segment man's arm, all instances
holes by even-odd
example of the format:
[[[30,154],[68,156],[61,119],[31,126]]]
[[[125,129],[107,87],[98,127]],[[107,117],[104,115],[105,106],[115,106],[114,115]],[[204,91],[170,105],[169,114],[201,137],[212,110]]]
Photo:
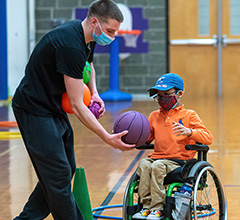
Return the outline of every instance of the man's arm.
[[[91,64],[90,62],[91,73],[91,77],[87,85],[88,85],[89,88],[92,94],[93,95],[97,94],[98,96],[98,93],[96,85],[95,69],[92,62]]]
[[[64,75],[64,79],[65,85],[68,95],[70,101],[71,107],[74,113],[81,122],[87,127],[95,133],[105,142],[115,148],[118,148],[123,151],[127,150],[131,150],[136,145],[128,145],[123,142],[122,142],[121,138],[122,136],[127,134],[128,131],[124,131],[120,133],[116,134],[109,134],[102,126],[95,117],[85,105],[83,102],[84,87],[82,79],[77,79],[69,77],[66,75]]]
[[[100,107],[99,112],[101,112],[100,117],[105,113],[105,106],[103,101],[100,97],[97,90],[96,84],[96,80],[95,75],[96,77],[95,69],[93,65],[93,63],[90,63],[92,74],[91,73],[91,78],[88,84],[87,84],[91,92],[92,98],[90,105],[95,101],[96,102],[100,104],[101,108]]]

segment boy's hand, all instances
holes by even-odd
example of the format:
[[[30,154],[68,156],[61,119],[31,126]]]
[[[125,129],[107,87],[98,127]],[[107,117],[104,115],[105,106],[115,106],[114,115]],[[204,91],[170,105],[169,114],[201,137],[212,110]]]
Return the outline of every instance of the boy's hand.
[[[186,136],[190,136],[192,135],[192,131],[191,129],[186,127],[179,123],[177,123],[173,121],[172,130],[173,128],[173,133],[177,135],[176,136],[184,135]],[[179,134],[176,134],[177,133]]]

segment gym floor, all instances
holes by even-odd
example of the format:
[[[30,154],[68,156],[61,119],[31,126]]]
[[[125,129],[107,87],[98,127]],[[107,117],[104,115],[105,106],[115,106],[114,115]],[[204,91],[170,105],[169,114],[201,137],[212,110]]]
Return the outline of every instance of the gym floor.
[[[128,152],[121,152],[107,145],[96,135],[83,126],[74,115],[69,115],[75,135],[75,151],[77,166],[84,167],[91,201],[92,209],[104,205],[111,205],[122,204],[124,190],[128,180],[136,168],[140,159],[147,156],[150,151],[141,151],[135,150]],[[239,112],[240,104],[236,99],[217,100],[216,98],[189,99],[185,96],[183,100],[185,108],[193,109],[197,112],[207,128],[211,131],[214,137],[214,141],[210,148],[208,155],[208,161],[213,165],[220,176],[224,184],[227,197],[228,207],[228,220],[239,220],[238,208],[240,207],[240,159],[240,138],[239,131],[240,117],[237,117]],[[11,139],[9,140],[0,140],[0,166],[1,170],[0,175],[0,220],[9,220],[16,216],[22,209],[28,197],[36,184],[37,179],[21,139]],[[148,117],[149,113],[159,107],[150,98],[149,101],[134,101],[131,103],[112,103],[106,104],[107,112],[99,121],[105,127],[107,131],[111,132],[115,118],[121,113],[125,111],[132,110],[139,111]],[[0,102],[0,120],[14,120],[9,102]],[[111,208],[99,214],[111,216],[121,217],[121,208]],[[47,219],[51,220],[53,219],[50,215]],[[18,130],[11,128],[11,132]],[[0,128],[1,132],[5,129]]]

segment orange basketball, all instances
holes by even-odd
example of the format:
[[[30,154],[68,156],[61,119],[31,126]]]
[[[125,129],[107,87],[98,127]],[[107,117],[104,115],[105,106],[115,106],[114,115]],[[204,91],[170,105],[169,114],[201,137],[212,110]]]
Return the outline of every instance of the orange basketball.
[[[91,99],[91,93],[87,85],[85,83],[84,85],[84,93],[83,100],[84,104],[88,107],[90,103]]]
[[[62,107],[65,112],[71,114],[73,114],[73,111],[72,111],[69,99],[67,93],[65,93],[67,92],[63,93],[62,98]],[[84,90],[83,101],[86,106],[89,106],[91,99],[91,93],[87,85],[84,84]]]

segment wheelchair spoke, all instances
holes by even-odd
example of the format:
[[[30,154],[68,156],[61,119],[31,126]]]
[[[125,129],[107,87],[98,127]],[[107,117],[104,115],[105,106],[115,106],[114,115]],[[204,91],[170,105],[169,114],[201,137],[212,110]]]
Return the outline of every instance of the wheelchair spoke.
[[[194,219],[217,219],[221,220],[222,219],[226,219],[226,207],[224,194],[221,183],[216,174],[213,168],[209,167],[205,167],[199,174],[199,175],[196,180],[195,186],[194,187],[193,210]]]

